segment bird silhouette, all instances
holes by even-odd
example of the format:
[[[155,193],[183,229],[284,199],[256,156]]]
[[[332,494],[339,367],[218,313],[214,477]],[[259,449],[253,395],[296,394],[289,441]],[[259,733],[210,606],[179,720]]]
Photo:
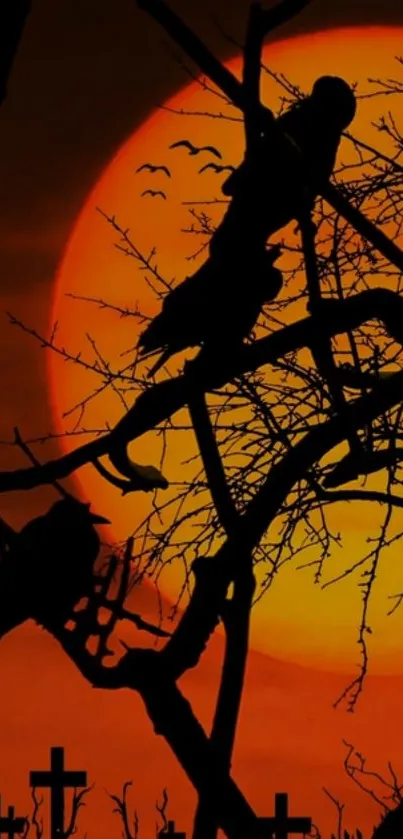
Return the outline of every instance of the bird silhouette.
[[[108,519],[91,512],[90,505],[81,503],[70,495],[53,505],[46,514],[34,519],[25,525],[20,532],[15,532],[3,522],[0,533],[2,544],[0,556],[0,636],[29,617],[50,630],[56,625],[63,625],[70,616],[75,605],[90,592],[93,580],[94,567],[100,548],[100,540],[94,525],[110,523]]]
[[[356,110],[356,100],[352,88],[340,77],[324,76],[316,81],[310,94],[278,118],[279,133],[272,130],[272,115],[266,108],[261,109],[262,130],[258,141],[247,153],[244,161],[225,181],[222,191],[231,198],[228,208],[209,241],[209,258],[193,276],[187,278],[164,299],[161,313],[151,322],[139,340],[140,355],[145,356],[161,349],[162,355],[148,374],[153,375],[172,354],[191,346],[216,346],[218,354],[222,349],[243,339],[252,328],[265,299],[269,302],[277,296],[282,284],[280,272],[272,266],[268,271],[267,239],[294,218],[298,220],[302,203],[312,206],[321,183],[329,178],[333,170],[342,133],[352,120]],[[186,140],[175,143],[171,147],[186,146],[193,155],[202,151]]]
[[[187,278],[164,298],[162,310],[148,326],[139,339],[140,355],[145,356],[159,350],[163,353],[148,373],[148,377],[153,376],[172,355],[189,347],[202,346],[204,350],[221,357],[231,352],[234,347],[239,347],[252,330],[264,304],[273,300],[282,289],[282,273],[273,264],[281,253],[280,247],[276,246],[266,252],[257,265],[251,265],[247,284],[245,284],[245,268],[235,259],[231,265],[222,266],[224,278],[219,284],[209,262],[205,263],[195,274]]]
[[[144,163],[139,167],[135,170],[137,174],[142,171],[148,171],[152,173],[162,172],[167,175],[167,177],[171,178],[171,173],[167,166],[161,165],[156,165],[149,163]]]
[[[194,156],[204,151],[212,154],[219,159],[222,159],[222,155],[215,147],[211,146],[197,147],[188,140],[180,140],[170,145],[169,148],[172,149],[176,148],[183,147],[188,149],[190,155]]]
[[[154,190],[148,189],[141,193],[141,197],[145,197],[149,195],[151,197],[162,197],[165,201],[167,198],[166,194],[163,191],[159,190]]]
[[[299,101],[277,118],[276,123],[280,131],[278,135],[269,127],[273,124],[266,114],[268,109],[262,108],[262,127],[266,118],[269,124],[268,131],[262,130],[260,142],[222,185],[223,194],[232,198],[226,213],[210,242],[210,249],[227,247],[240,236],[249,238],[250,242],[263,242],[299,215],[302,195],[308,204],[312,207],[321,183],[327,181],[332,174],[342,133],[353,120],[356,110],[356,100],[353,90],[341,77],[323,76],[315,81],[310,95]],[[283,138],[284,133],[289,139],[288,147]]]
[[[221,165],[213,163],[209,163],[205,165],[199,170],[199,174],[209,169],[213,169],[216,173],[220,173],[226,171],[231,171],[231,172],[235,171],[235,167],[228,165]]]

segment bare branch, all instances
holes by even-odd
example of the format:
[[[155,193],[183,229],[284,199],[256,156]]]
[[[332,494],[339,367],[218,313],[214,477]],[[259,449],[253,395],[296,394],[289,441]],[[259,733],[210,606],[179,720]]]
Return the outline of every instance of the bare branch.
[[[0,492],[29,489],[67,476],[80,467],[108,454],[112,463],[120,473],[130,477],[130,461],[126,452],[127,444],[162,422],[189,402],[189,385],[186,377],[178,376],[177,378],[159,383],[140,395],[133,406],[111,432],[57,459],[48,461],[44,466],[0,472]],[[225,369],[206,366],[198,359],[192,362],[198,385],[204,392],[213,390],[234,377],[268,363],[276,363],[280,357],[306,346],[310,347],[313,339],[312,318],[308,317],[240,349],[238,356],[234,353]],[[342,302],[330,301],[323,305],[323,317],[328,317],[327,326],[329,335],[336,335],[355,328],[367,320],[376,319],[383,321],[390,336],[403,346],[403,300],[396,294],[386,289],[375,289],[357,294]],[[399,374],[395,374],[388,382],[382,382],[380,393],[388,394],[392,405],[398,398],[400,383]]]
[[[33,810],[31,820],[33,826],[35,831],[35,835],[36,839],[42,839],[43,835],[43,819],[39,819],[39,812],[41,807],[43,803],[43,798],[38,798],[35,786],[31,790],[31,795],[33,802]]]
[[[124,833],[123,832],[124,839],[138,839],[139,835],[139,819],[137,810],[134,811],[133,820],[133,828],[131,827],[128,809],[127,794],[128,790],[132,785],[133,781],[126,781],[123,786],[122,796],[111,794],[108,795],[116,805],[113,811],[119,815],[123,823]]]
[[[338,800],[330,791],[323,787],[324,792],[332,802],[335,806],[337,810],[338,819],[337,824],[337,831],[336,835],[337,839],[342,839],[343,819],[343,812],[345,805]]]
[[[70,820],[63,834],[64,839],[68,839],[77,832],[77,821],[78,811],[84,806],[84,797],[92,790],[94,785],[78,791],[74,789]]]
[[[168,827],[168,821],[167,817],[166,810],[168,803],[168,793],[166,788],[163,788],[163,794],[162,803],[160,806],[157,799],[156,804],[156,808],[162,819],[163,823],[162,830],[166,830]]]

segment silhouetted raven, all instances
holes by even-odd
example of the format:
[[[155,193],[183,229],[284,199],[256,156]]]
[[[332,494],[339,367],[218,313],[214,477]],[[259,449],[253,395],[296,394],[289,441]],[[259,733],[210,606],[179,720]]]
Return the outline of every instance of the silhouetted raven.
[[[153,174],[160,172],[163,172],[167,177],[171,178],[171,173],[169,169],[164,165],[156,165],[149,163],[144,163],[139,167],[135,170],[137,174],[143,171],[147,171]]]
[[[236,167],[229,165],[221,165],[213,163],[208,163],[199,169],[199,174],[210,169],[214,171],[215,173],[219,174],[225,171],[229,171],[234,172]]]
[[[315,82],[311,94],[295,104],[276,120],[277,125],[290,139],[297,149],[294,161],[282,139],[269,129],[267,135],[262,131],[261,141],[222,185],[222,192],[232,198],[229,208],[210,242],[210,252],[226,247],[239,236],[250,238],[251,242],[266,242],[269,237],[298,216],[303,192],[312,206],[321,183],[328,180],[333,170],[342,133],[353,120],[356,110],[356,100],[353,90],[343,79],[335,76],[322,76]],[[302,167],[299,159],[298,149],[305,155]]]
[[[104,517],[93,514],[88,504],[83,504],[71,496],[55,503],[46,514],[34,519],[25,525],[19,533],[11,530],[5,539],[4,523],[2,529],[2,547],[0,559],[0,636],[28,618],[32,618],[38,623],[50,629],[56,624],[60,626],[70,617],[73,608],[81,598],[90,593],[93,580],[94,567],[100,548],[100,540],[94,525],[109,522]]]
[[[161,349],[162,355],[147,375],[153,376],[170,356],[186,348],[201,345],[210,351],[217,353],[217,358],[229,352],[234,345],[239,345],[254,327],[263,305],[276,297],[282,286],[282,274],[273,264],[282,250],[277,246],[259,255],[259,260],[246,265],[237,256],[236,246],[221,268],[210,259],[194,274],[174,289],[165,297],[161,313],[155,317],[140,337],[139,344],[141,356]]]
[[[168,147],[171,149],[178,148],[182,147],[187,148],[190,155],[194,156],[204,151],[208,152],[212,154],[217,158],[222,159],[222,156],[219,150],[212,146],[208,146],[198,147],[196,146],[188,140],[181,140],[176,142],[175,142]]]
[[[161,349],[164,353],[148,375],[153,375],[172,354],[187,347],[207,343],[224,348],[230,343],[242,340],[252,328],[264,301],[268,302],[276,297],[281,288],[281,273],[268,264],[266,245],[268,237],[299,215],[302,199],[312,205],[321,182],[328,179],[333,169],[342,132],[352,121],[356,108],[356,99],[350,86],[339,77],[323,76],[316,81],[311,93],[276,120],[284,133],[264,130],[266,109],[262,108],[262,129],[260,141],[248,151],[244,162],[232,173],[223,186],[223,192],[232,197],[229,207],[209,242],[210,257],[194,276],[188,278],[165,298],[162,310],[140,337],[139,346],[142,355]],[[296,152],[294,159],[284,140],[285,132]]]
[[[147,197],[145,196],[156,197],[160,197],[164,199],[165,200],[167,200],[167,197],[165,193],[161,190],[157,190],[147,189],[141,193],[141,197]]]

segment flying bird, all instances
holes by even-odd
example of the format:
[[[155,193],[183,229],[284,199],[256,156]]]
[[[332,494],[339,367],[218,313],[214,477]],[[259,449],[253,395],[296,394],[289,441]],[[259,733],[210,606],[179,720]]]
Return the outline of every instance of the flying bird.
[[[213,163],[209,163],[205,165],[199,170],[199,174],[209,169],[213,169],[216,173],[220,173],[224,171],[228,171],[232,172],[235,171],[235,167],[228,165],[221,165]]]
[[[219,159],[222,159],[222,155],[215,147],[211,146],[197,147],[192,144],[189,140],[181,140],[176,142],[169,146],[170,150],[171,149],[182,147],[189,149],[189,154],[193,156],[198,154],[203,151],[208,152],[212,154]]]
[[[151,196],[152,197],[159,197],[159,196],[165,200],[167,200],[167,196],[166,195],[163,191],[159,190],[146,189],[142,194],[141,192],[141,197]]]
[[[9,533],[5,534],[5,522],[1,528],[0,577],[0,636],[15,626],[29,618],[50,630],[55,625],[63,625],[70,616],[75,605],[90,592],[93,583],[94,569],[100,548],[100,538],[95,528],[95,524],[108,524],[110,520],[91,512],[89,504],[85,504],[70,496],[53,504],[46,514],[29,521],[19,533],[8,527]]]
[[[167,166],[161,165],[156,165],[149,163],[144,163],[139,167],[135,170],[137,174],[142,171],[148,171],[152,173],[162,172],[167,175],[167,177],[171,178],[171,173]]]
[[[253,329],[264,304],[272,301],[280,292],[283,283],[282,272],[273,265],[281,253],[281,247],[275,246],[264,254],[254,265],[252,261],[247,268],[235,257],[230,265],[223,266],[223,275],[218,283],[216,271],[211,269],[211,260],[206,262],[195,274],[187,278],[164,298],[162,310],[151,322],[139,338],[140,356],[152,355],[157,351],[163,353],[147,374],[150,378],[161,368],[172,355],[189,347],[199,346],[220,358],[240,346]]]

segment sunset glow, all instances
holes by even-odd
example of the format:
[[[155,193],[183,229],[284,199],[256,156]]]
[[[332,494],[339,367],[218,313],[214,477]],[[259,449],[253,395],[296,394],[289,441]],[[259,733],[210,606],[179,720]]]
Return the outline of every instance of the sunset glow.
[[[203,258],[188,260],[201,242],[181,231],[191,225],[190,206],[181,202],[206,201],[220,196],[221,177],[212,172],[198,173],[202,165],[211,159],[205,156],[189,157],[184,149],[169,149],[169,145],[183,137],[200,144],[212,144],[221,150],[225,163],[236,165],[243,156],[242,123],[199,116],[182,116],[171,111],[222,111],[222,102],[193,83],[184,88],[161,109],[155,110],[144,124],[124,144],[104,172],[83,207],[67,245],[55,284],[52,320],[58,322],[57,342],[75,355],[82,350],[82,360],[94,363],[94,340],[100,355],[116,370],[129,364],[132,356],[121,354],[135,345],[141,326],[137,320],[65,296],[69,294],[98,298],[122,309],[138,307],[151,317],[160,305],[135,261],[114,248],[120,237],[95,208],[115,217],[144,255],[156,247],[158,268],[166,280],[185,277]],[[327,670],[352,671],[357,663],[356,637],[360,600],[357,577],[321,591],[309,569],[296,571],[297,562],[284,566],[271,588],[253,611],[251,646],[274,657]],[[369,91],[368,77],[396,77],[400,73],[394,57],[401,53],[402,29],[385,28],[336,30],[280,41],[266,48],[264,60],[273,71],[281,72],[307,92],[318,75],[337,74],[358,85],[359,92]],[[114,424],[121,416],[125,407],[110,387],[89,403],[82,418],[79,409],[61,418],[99,385],[97,375],[50,352],[49,371],[55,425],[59,431],[75,428],[77,423],[90,430]],[[371,673],[396,673],[400,671],[400,640],[403,627],[403,608],[389,618],[390,596],[403,590],[403,565],[400,561],[400,546],[384,553],[371,612]],[[121,498],[117,489],[104,482],[90,465],[78,473],[82,491],[100,511],[113,519],[113,538],[123,540],[151,510],[151,496],[140,493]],[[365,539],[376,534],[382,516],[378,506],[356,505],[334,507],[331,517],[333,529],[343,533],[343,549],[334,552],[329,566],[334,577],[351,557],[365,553]],[[184,462],[197,453],[192,434],[177,432],[174,445],[168,448],[163,470],[174,486],[164,494],[164,500],[175,495],[175,482],[183,481],[192,472]],[[361,139],[379,146],[379,134],[370,122],[393,106],[382,98],[361,101],[352,132]],[[151,432],[133,443],[130,454],[138,462],[159,464],[162,453],[162,438]],[[177,563],[165,569],[159,584],[167,598],[174,601],[183,578],[183,568]],[[264,75],[264,101],[276,110],[282,92],[277,83]],[[173,178],[134,172],[145,160],[169,166]],[[165,190],[168,200],[140,196],[148,188]],[[337,161],[349,162],[352,152],[350,143],[344,141]],[[61,442],[66,452],[88,438],[72,436]],[[239,58],[228,65],[239,76],[241,66]],[[223,206],[206,207],[217,220]],[[183,362],[183,358],[173,360],[169,370],[176,372]],[[132,405],[133,394],[127,393],[127,404]],[[225,111],[232,116],[240,116],[233,110]]]

